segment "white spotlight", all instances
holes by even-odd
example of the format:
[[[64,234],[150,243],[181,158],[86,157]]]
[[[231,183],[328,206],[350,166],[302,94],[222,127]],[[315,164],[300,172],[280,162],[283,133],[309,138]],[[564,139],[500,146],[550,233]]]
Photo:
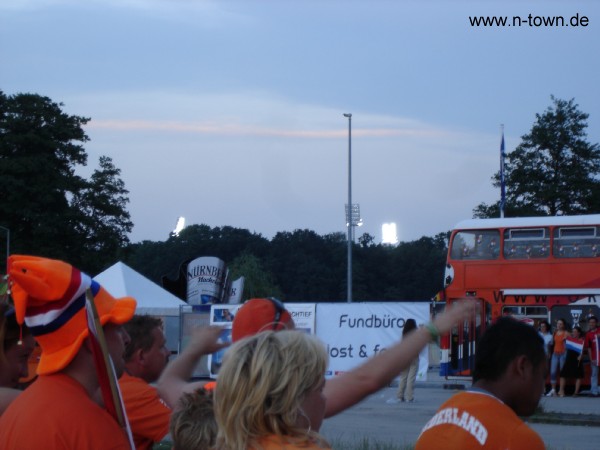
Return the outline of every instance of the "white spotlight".
[[[398,244],[398,239],[397,234],[396,223],[383,223],[382,226],[382,244],[391,244],[393,245]]]
[[[182,216],[178,218],[176,226],[172,233],[176,236],[178,236],[181,231],[185,226],[185,218]]]

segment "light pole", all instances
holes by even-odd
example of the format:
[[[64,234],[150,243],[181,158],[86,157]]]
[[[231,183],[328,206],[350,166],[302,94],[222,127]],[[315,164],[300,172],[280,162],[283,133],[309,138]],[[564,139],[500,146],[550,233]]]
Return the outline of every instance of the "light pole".
[[[348,119],[348,199],[347,230],[348,234],[347,251],[347,302],[352,302],[352,209],[352,194],[351,171],[351,123],[352,113],[345,113],[342,115]]]

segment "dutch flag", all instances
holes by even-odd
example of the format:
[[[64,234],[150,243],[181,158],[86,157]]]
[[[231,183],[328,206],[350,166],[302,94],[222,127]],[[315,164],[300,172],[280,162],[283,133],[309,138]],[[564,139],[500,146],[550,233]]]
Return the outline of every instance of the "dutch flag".
[[[581,354],[583,350],[583,340],[582,342],[578,342],[578,341],[570,337],[566,337],[566,349],[569,350],[576,352],[577,354]]]

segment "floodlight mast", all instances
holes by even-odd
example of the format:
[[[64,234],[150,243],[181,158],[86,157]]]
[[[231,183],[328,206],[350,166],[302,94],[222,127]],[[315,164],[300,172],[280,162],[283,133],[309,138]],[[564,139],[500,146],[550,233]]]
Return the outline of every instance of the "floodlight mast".
[[[347,226],[347,271],[347,302],[352,303],[352,225],[352,187],[351,154],[351,127],[352,113],[345,113],[342,115],[348,119],[348,203]]]

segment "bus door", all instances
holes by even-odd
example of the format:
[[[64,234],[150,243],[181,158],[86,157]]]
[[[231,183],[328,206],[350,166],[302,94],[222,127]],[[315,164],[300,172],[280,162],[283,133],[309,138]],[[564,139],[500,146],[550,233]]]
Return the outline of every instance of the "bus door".
[[[490,316],[489,304],[478,298],[479,304],[478,312],[474,318],[463,322],[454,327],[450,333],[449,358],[449,369],[446,374],[447,378],[458,377],[470,377],[474,366],[474,360],[477,342],[481,334],[484,330],[486,326],[486,322]]]

